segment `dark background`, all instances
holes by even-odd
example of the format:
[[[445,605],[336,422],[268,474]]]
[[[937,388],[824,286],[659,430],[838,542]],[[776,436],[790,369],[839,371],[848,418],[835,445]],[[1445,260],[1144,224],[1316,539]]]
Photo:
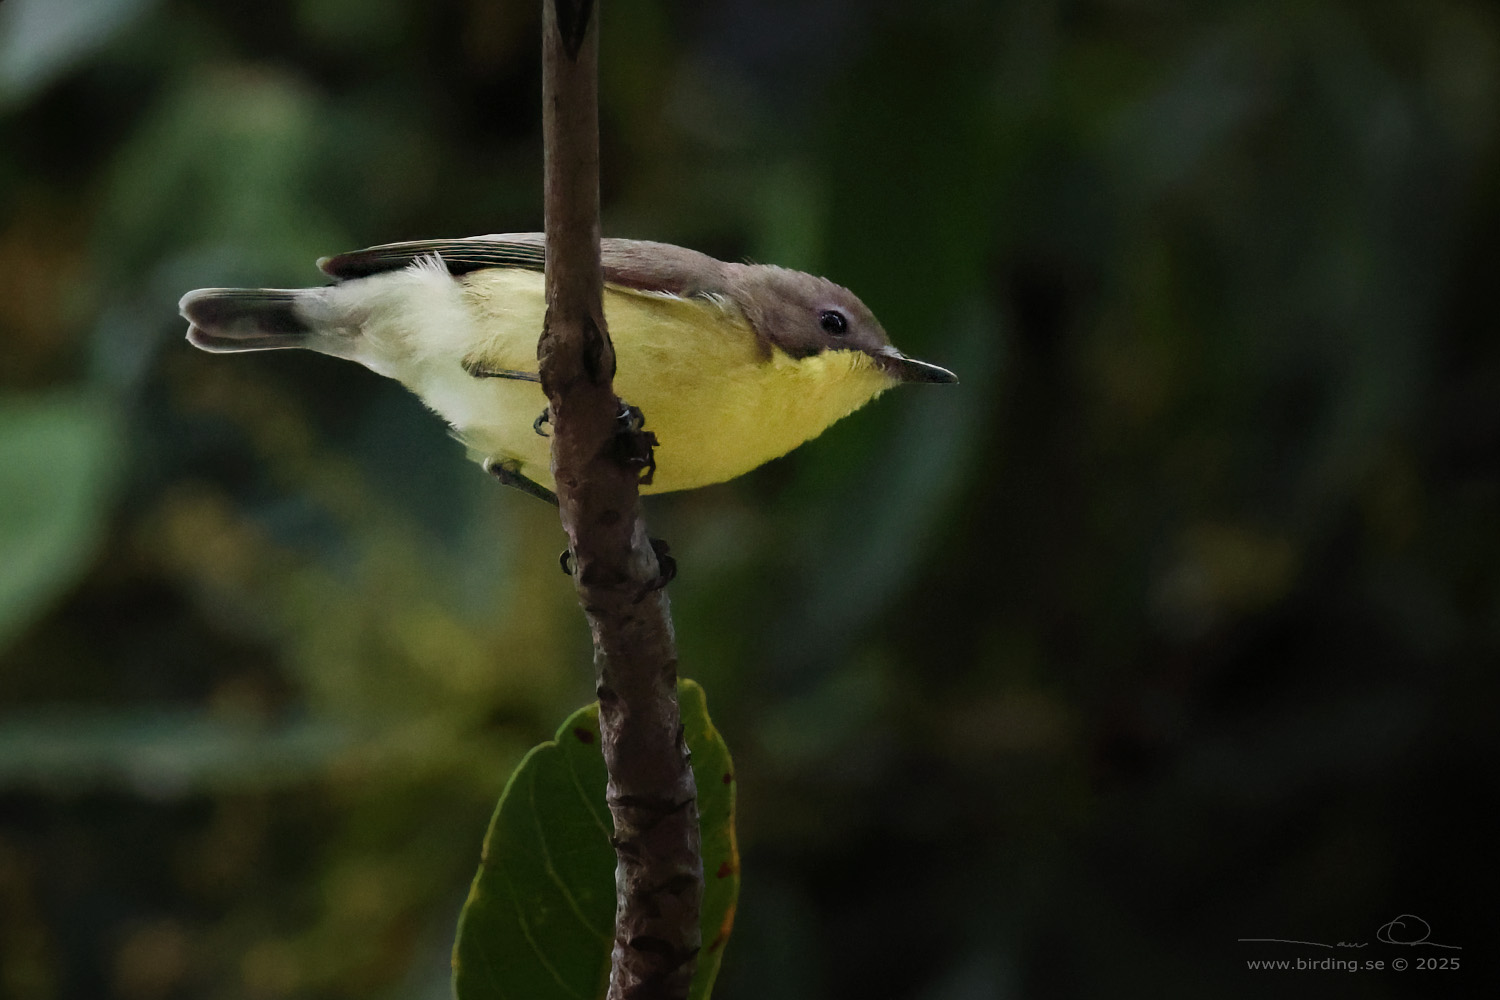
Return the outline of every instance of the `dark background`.
[[[1482,984],[1494,959],[1492,823],[1500,630],[1500,17],[1478,0],[1214,2],[607,0],[602,6],[604,230],[823,272],[859,292],[906,351],[959,371],[962,385],[897,390],[793,454],[731,484],[649,501],[650,525],[680,556],[673,598],[684,672],[700,680],[738,762],[744,891],[719,998],[1455,997]],[[517,757],[590,696],[587,630],[555,558],[564,542],[552,510],[489,482],[414,398],[359,367],[313,355],[208,356],[186,346],[175,300],[199,285],[318,284],[315,257],[383,241],[540,228],[539,3],[370,0],[5,0],[0,23],[0,996],[33,999],[446,997],[447,952],[489,811]],[[1328,958],[1327,950],[1237,943],[1243,936],[1372,943],[1359,958],[1462,956],[1460,972],[1251,973],[1248,958]],[[1421,916],[1454,952],[1375,943],[1376,928],[1402,912]]]

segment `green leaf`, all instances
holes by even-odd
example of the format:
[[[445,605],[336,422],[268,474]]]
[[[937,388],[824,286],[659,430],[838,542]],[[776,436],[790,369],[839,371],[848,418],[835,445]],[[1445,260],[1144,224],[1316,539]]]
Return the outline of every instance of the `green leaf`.
[[[705,692],[695,681],[683,679],[678,687],[686,741],[690,751],[697,789],[705,886],[700,922],[703,943],[690,993],[690,1000],[705,1000],[709,997],[733,923],[740,883],[739,860],[734,827],[735,782],[732,762],[727,746],[708,715]]]
[[[81,392],[61,392],[41,397],[0,397],[0,649],[49,606],[86,568],[101,538],[115,476],[116,414],[94,396]]]
[[[503,791],[485,839],[480,866],[461,916],[453,959],[455,993],[459,1000],[589,1000],[606,994],[613,938],[615,854],[610,842],[612,827],[605,799],[607,777],[600,748],[597,702],[577,711],[561,725],[554,740],[534,748],[523,760]],[[702,1000],[709,995],[732,923],[739,882],[738,859],[733,827],[734,780],[729,751],[708,717],[704,692],[694,681],[683,679],[678,686],[684,728],[697,784],[706,886],[701,919],[703,943],[689,997]]]

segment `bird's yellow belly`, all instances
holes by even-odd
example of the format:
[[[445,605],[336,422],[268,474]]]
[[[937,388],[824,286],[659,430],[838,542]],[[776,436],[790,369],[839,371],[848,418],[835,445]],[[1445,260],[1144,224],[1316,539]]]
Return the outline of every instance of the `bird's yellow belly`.
[[[640,408],[657,439],[655,476],[643,492],[654,493],[693,488],[731,479],[792,450],[894,383],[858,351],[835,351],[798,361],[779,351],[766,352],[737,308],[705,300],[644,294],[606,286],[605,316],[618,358],[614,387],[620,398]],[[461,387],[467,404],[448,408],[423,394],[452,422],[466,443],[483,457],[510,464],[521,474],[551,489],[550,440],[535,433],[532,425],[547,403],[539,384],[487,377]],[[530,272],[496,271],[471,284],[467,293],[485,328],[502,330],[482,351],[486,363],[503,368],[535,372],[535,345],[543,314],[541,276]]]

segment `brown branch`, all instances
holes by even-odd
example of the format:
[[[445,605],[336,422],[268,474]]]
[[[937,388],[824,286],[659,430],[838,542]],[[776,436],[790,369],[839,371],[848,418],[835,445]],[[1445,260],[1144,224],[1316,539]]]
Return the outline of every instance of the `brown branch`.
[[[544,0],[543,28],[547,318],[538,349],[542,385],[548,397],[553,433],[552,464],[575,584],[593,635],[602,738],[617,853],[617,914],[609,999],[686,998],[699,949],[702,876],[696,791],[682,735],[676,692],[676,653],[661,564],[639,513],[638,486],[650,439],[624,413],[611,385],[616,361],[603,316],[600,250],[597,97],[598,17],[593,0]]]

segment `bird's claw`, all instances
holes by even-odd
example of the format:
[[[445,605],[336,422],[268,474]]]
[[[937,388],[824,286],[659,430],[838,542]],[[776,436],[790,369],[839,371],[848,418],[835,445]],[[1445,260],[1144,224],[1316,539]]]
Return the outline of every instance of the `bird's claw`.
[[[638,603],[651,593],[664,587],[674,580],[677,574],[677,562],[670,554],[669,544],[663,539],[651,538],[650,542],[658,564],[658,573],[653,579],[644,583],[634,602]],[[559,556],[559,565],[562,572],[570,577],[575,574],[572,549],[563,549]]]
[[[648,590],[661,589],[675,579],[678,570],[677,561],[670,554],[669,544],[663,539],[651,538],[650,542],[657,559],[659,567],[658,577],[648,585]]]
[[[675,579],[677,572],[677,562],[670,554],[669,544],[663,539],[651,538],[650,542],[658,564],[658,572],[655,578],[644,583],[636,597],[634,603],[639,603],[652,593],[663,588]]]
[[[644,430],[645,417],[638,407],[622,402],[616,417],[615,444],[615,456],[620,465],[639,470],[639,480],[642,485],[650,485],[653,481],[656,468],[654,449],[659,443],[655,433]]]

